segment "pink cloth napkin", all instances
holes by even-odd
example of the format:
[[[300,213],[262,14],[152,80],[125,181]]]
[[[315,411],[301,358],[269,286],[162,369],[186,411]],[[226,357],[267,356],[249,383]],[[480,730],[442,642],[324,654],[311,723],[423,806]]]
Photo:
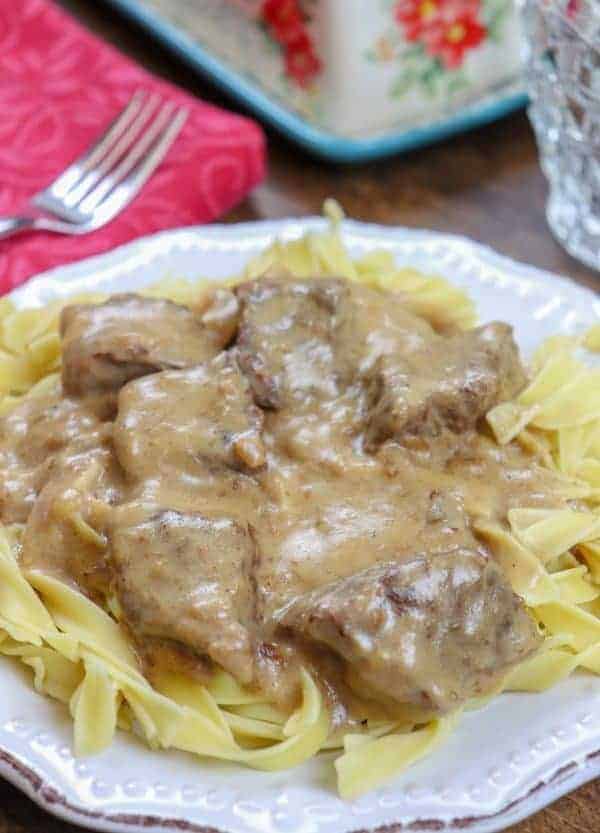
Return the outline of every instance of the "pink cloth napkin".
[[[263,178],[265,167],[265,145],[262,130],[252,121],[211,106],[154,77],[107,44],[92,35],[48,0],[0,0],[0,215],[12,215],[24,209],[29,197],[46,185],[93,141],[138,89],[157,91],[171,100],[186,104],[191,114],[168,155],[131,205],[106,226],[90,235],[71,237],[37,232],[0,241],[0,294],[9,291],[37,272],[113,248],[133,238],[167,228],[211,221],[236,204]]]

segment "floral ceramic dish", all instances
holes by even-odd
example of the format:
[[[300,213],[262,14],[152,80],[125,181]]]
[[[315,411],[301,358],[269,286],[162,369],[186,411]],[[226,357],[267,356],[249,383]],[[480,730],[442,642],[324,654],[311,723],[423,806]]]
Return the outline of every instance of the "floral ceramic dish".
[[[521,88],[518,14],[512,0],[292,0],[107,0],[270,123],[318,155],[339,161],[358,161],[416,147],[500,117],[525,103]]]

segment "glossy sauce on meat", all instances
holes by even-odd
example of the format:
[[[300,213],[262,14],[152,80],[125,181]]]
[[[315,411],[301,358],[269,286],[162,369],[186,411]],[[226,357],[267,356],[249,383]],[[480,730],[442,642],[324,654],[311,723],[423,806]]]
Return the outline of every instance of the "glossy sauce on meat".
[[[63,341],[63,388],[68,394],[77,395],[93,392],[116,391],[129,380],[164,369],[192,366],[212,357],[224,347],[230,334],[226,325],[229,306],[227,296],[234,302],[230,292],[224,298],[220,294],[212,315],[206,322],[186,308],[168,300],[139,298],[128,294],[114,296],[105,304],[95,307],[80,305],[68,307],[63,310],[60,327]]]
[[[55,391],[42,395],[29,397],[0,421],[0,516],[4,523],[21,523],[26,521],[38,495],[45,484],[64,470],[75,472],[87,467],[97,456],[102,455],[113,429],[98,417],[98,402],[92,398],[83,402],[63,396],[58,385]]]
[[[29,397],[3,420],[0,430],[1,520],[26,523],[21,557],[24,567],[52,572],[105,605],[112,598],[149,674],[166,665],[203,677],[218,666],[280,701],[297,697],[299,666],[309,665],[322,683],[338,722],[360,716],[367,701],[390,713],[400,703],[440,714],[492,689],[503,673],[538,648],[537,628],[483,541],[473,532],[476,520],[489,519],[505,524],[510,507],[559,505],[561,498],[552,476],[515,444],[500,449],[485,432],[483,416],[495,403],[513,397],[527,381],[509,327],[499,322],[467,332],[438,332],[406,309],[402,297],[336,279],[264,278],[229,291],[220,289],[201,314],[165,301],[118,295],[100,307],[68,307],[63,314],[63,388],[43,398]]]

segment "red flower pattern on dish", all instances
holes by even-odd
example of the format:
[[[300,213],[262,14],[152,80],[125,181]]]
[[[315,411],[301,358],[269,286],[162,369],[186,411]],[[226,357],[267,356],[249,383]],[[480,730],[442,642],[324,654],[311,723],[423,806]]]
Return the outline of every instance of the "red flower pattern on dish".
[[[285,61],[286,73],[291,77],[302,87],[307,87],[319,73],[322,67],[320,60],[314,51],[309,37],[305,35],[296,41],[286,50]]]
[[[262,7],[262,17],[269,27],[274,38],[281,44],[287,44],[293,42],[304,29],[302,17],[296,0],[265,0]]]
[[[322,68],[322,64],[314,49],[298,0],[264,0],[261,10],[261,16],[267,27],[271,36],[282,46],[285,62],[285,73],[294,80],[300,87],[309,87]]]
[[[450,22],[444,21],[424,33],[423,42],[427,53],[434,57],[439,58],[446,68],[455,69],[463,63],[466,53],[480,45],[486,38],[487,30],[474,16],[464,14]]]
[[[399,0],[395,7],[394,14],[397,23],[403,28],[405,37],[409,41],[416,41],[420,39],[424,31],[433,21],[439,17],[442,3],[437,0]]]
[[[395,8],[395,20],[402,28],[406,39],[410,42],[421,42],[428,54],[440,60],[447,69],[455,69],[463,63],[466,52],[479,46],[487,35],[487,31],[478,18],[482,0],[399,0]]]

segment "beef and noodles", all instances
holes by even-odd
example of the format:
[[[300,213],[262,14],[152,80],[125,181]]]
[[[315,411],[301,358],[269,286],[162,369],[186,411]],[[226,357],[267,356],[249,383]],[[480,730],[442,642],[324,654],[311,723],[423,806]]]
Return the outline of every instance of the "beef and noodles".
[[[495,322],[466,332],[437,329],[407,310],[402,296],[333,278],[295,279],[270,275],[229,290],[220,287],[194,310],[167,301],[120,294],[97,306],[71,305],[61,313],[62,380],[55,390],[27,398],[4,418],[0,433],[1,520],[25,525],[20,556],[23,569],[42,571],[72,585],[116,615],[132,641],[148,678],[172,668],[204,680],[220,668],[278,704],[298,702],[300,668],[310,669],[325,695],[335,725],[351,725],[371,709],[384,715],[407,705],[430,715],[447,713],[494,689],[507,671],[537,650],[541,639],[536,625],[476,530],[482,520],[504,524],[511,506],[557,506],[552,475],[515,443],[500,448],[486,431],[485,412],[520,392],[527,381],[509,325]]]

